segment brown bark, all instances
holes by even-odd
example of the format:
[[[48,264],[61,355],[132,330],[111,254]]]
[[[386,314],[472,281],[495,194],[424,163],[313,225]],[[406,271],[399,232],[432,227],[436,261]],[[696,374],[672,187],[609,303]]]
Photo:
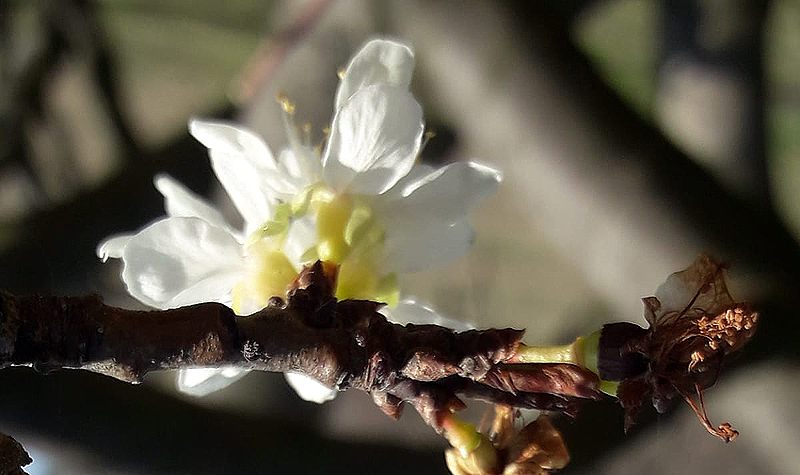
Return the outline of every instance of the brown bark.
[[[596,376],[574,365],[503,365],[517,349],[524,331],[511,329],[472,330],[458,333],[436,325],[400,325],[389,322],[378,311],[380,305],[369,301],[341,301],[318,299],[311,288],[294,290],[286,304],[278,302],[250,316],[238,316],[221,304],[207,303],[163,311],[135,311],[106,306],[99,297],[22,297],[0,292],[0,367],[29,365],[42,372],[63,368],[76,368],[100,373],[131,383],[140,382],[145,374],[155,370],[230,365],[262,371],[303,373],[340,390],[352,388],[370,392],[381,409],[392,417],[399,417],[404,400],[414,406],[428,424],[438,430],[441,414],[465,407],[457,395],[521,407],[558,410],[573,414],[580,399],[598,397]]]
[[[0,433],[0,475],[24,475],[27,473],[21,467],[29,464],[33,461],[20,443],[10,436]]]

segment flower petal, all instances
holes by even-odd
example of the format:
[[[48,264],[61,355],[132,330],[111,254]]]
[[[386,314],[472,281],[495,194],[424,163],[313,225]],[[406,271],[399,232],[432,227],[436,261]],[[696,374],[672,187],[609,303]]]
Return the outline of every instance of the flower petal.
[[[381,208],[381,213],[396,223],[431,222],[440,222],[451,223],[464,218],[470,210],[483,200],[495,193],[501,180],[500,172],[492,168],[473,162],[458,162],[436,169],[414,181],[404,180],[392,189],[385,200],[376,200],[376,206]]]
[[[329,388],[313,378],[302,374],[297,373],[287,372],[285,377],[290,386],[295,390],[300,398],[307,401],[320,404],[336,398],[337,390]]]
[[[241,278],[242,266],[241,246],[231,234],[198,218],[166,218],[149,226],[131,238],[125,247],[121,257],[125,263],[122,277],[130,294],[145,304],[162,309],[225,299],[236,282]]]
[[[314,151],[302,145],[294,148],[287,148],[282,150],[279,156],[279,168],[287,181],[291,183],[293,187],[290,191],[294,194],[319,181],[322,173],[321,161]]]
[[[245,221],[247,235],[270,217],[275,196],[275,189],[286,185],[278,172],[271,152],[265,143],[255,134],[249,130],[224,123],[195,120],[190,121],[190,133],[208,148],[212,166],[215,173]]]
[[[168,175],[164,174],[157,174],[154,180],[155,186],[165,199],[165,206],[168,216],[175,217],[196,217],[222,229],[230,229],[221,213],[217,209]]]
[[[96,251],[97,256],[105,263],[110,258],[118,258],[122,257],[125,247],[134,235],[132,234],[117,234],[109,237],[104,240],[97,246]]]
[[[295,219],[290,223],[284,248],[284,253],[297,270],[300,271],[305,263],[303,257],[311,247],[316,247],[318,236],[316,221],[316,216],[312,214],[308,214],[298,219]]]
[[[428,324],[433,324],[449,328],[455,331],[463,331],[474,329],[475,326],[463,321],[450,318],[439,313],[429,306],[420,302],[412,297],[401,300],[394,308],[384,307],[380,310],[390,321],[401,324],[415,324],[419,325]]]
[[[669,276],[665,282],[658,287],[655,293],[655,298],[651,297],[643,299],[645,304],[645,316],[651,325],[662,324],[663,320],[672,318],[685,313],[691,317],[698,313],[712,315],[716,315],[730,307],[735,303],[728,290],[725,280],[724,267],[707,255],[702,254],[687,268]]]
[[[177,389],[182,393],[197,397],[201,397],[222,389],[237,381],[250,371],[232,367],[223,367],[221,368],[200,368],[180,370],[176,382]]]
[[[267,144],[255,133],[244,127],[224,122],[206,121],[198,119],[192,119],[189,123],[190,133],[199,141],[208,148],[225,155],[240,156],[260,167],[275,169],[276,165],[274,158]]]
[[[465,254],[474,240],[474,232],[471,226],[465,221],[459,221],[450,225],[443,222],[404,226],[391,226],[386,229],[386,240],[385,245],[386,255],[384,268],[388,271],[401,273],[418,271],[446,264]]]
[[[381,200],[385,200],[387,201],[404,198],[406,196],[401,193],[410,186],[420,180],[424,177],[436,171],[439,168],[423,163],[416,163],[411,169],[407,175],[402,178],[390,189],[381,195]]]
[[[424,127],[421,108],[409,92],[401,88],[384,86],[371,86],[360,90],[339,110],[333,120],[331,136],[323,158],[323,175],[326,182],[338,190],[347,189],[351,193],[379,194],[389,189],[408,173],[416,160]]]
[[[410,83],[414,67],[414,55],[412,50],[404,44],[388,40],[375,39],[369,42],[353,57],[345,71],[337,91],[335,109],[336,111],[345,104],[347,100],[362,88],[377,84],[383,84],[408,88]]]

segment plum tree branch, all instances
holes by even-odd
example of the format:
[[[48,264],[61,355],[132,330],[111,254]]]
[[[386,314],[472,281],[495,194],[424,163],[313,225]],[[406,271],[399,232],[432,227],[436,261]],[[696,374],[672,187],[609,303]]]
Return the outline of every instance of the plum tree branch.
[[[571,364],[507,364],[515,354],[524,331],[512,329],[471,330],[459,333],[436,325],[393,324],[378,312],[380,303],[352,300],[336,301],[313,281],[290,292],[287,302],[274,298],[270,305],[251,316],[238,316],[222,304],[206,303],[163,311],[133,311],[105,305],[98,296],[68,297],[15,296],[4,292],[0,294],[0,367],[29,365],[42,372],[63,368],[76,368],[96,372],[132,383],[140,382],[146,373],[156,370],[230,365],[253,370],[303,373],[340,390],[351,388],[369,392],[378,406],[391,417],[399,418],[403,401],[410,403],[430,426],[441,431],[441,416],[465,407],[459,396],[520,407],[574,412],[581,399],[600,399],[597,375]]]
[[[26,473],[21,467],[30,464],[32,461],[29,455],[19,443],[10,436],[0,433],[0,475],[25,475]]]

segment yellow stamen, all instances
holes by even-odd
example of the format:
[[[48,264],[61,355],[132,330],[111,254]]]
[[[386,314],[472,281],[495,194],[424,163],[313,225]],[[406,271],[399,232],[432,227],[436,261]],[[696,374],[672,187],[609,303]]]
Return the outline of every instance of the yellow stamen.
[[[362,241],[369,232],[371,228],[376,226],[370,207],[364,204],[356,204],[353,208],[344,230],[344,237],[345,241],[349,246],[353,246]]]
[[[297,275],[297,271],[283,252],[279,250],[279,241],[271,239],[263,239],[248,246],[250,271],[245,279],[236,285],[232,291],[232,307],[238,313],[242,312],[245,307],[263,308],[270,298],[274,296],[284,296],[287,287]]]
[[[436,132],[432,130],[426,130],[424,134],[422,143],[417,154],[417,159],[419,160],[429,141],[436,136]]]
[[[345,241],[344,232],[352,210],[352,203],[349,196],[339,195],[327,202],[323,202],[318,205],[317,224],[317,229],[319,241],[317,249],[320,259],[337,263],[342,263],[351,249]]]
[[[291,101],[285,93],[280,92],[276,95],[276,99],[285,113],[292,115],[295,113],[296,107],[295,103]]]

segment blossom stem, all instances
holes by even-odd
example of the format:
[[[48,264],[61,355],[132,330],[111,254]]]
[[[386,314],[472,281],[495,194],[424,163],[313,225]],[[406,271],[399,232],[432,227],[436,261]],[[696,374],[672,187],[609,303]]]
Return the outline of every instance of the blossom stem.
[[[541,364],[556,363],[576,365],[589,371],[600,377],[600,372],[598,364],[600,338],[601,332],[597,331],[587,336],[579,336],[571,343],[563,345],[547,346],[531,346],[524,344],[520,344],[514,356],[507,361],[508,363],[525,364]],[[611,396],[616,396],[619,382],[600,379],[598,389]]]
[[[458,452],[461,459],[461,464],[465,464],[471,468],[472,473],[497,473],[499,458],[496,450],[488,437],[478,431],[475,426],[462,420],[453,413],[448,413],[443,418],[442,424],[444,436],[448,441]]]
[[[523,343],[519,345],[515,355],[507,362],[512,363],[564,363],[577,365],[597,373],[596,365],[597,346],[599,333],[597,332],[585,337],[581,336],[577,337],[573,342],[564,345],[544,346],[530,346]]]
[[[516,355],[508,362],[513,363],[565,363],[581,365],[581,359],[578,352],[577,341],[566,345],[546,346],[529,346],[525,344],[521,344],[517,351]]]
[[[443,435],[453,447],[457,449],[461,452],[462,456],[466,456],[477,448],[481,441],[481,435],[477,430],[475,426],[464,421],[455,414],[451,412],[446,414],[442,420]]]

